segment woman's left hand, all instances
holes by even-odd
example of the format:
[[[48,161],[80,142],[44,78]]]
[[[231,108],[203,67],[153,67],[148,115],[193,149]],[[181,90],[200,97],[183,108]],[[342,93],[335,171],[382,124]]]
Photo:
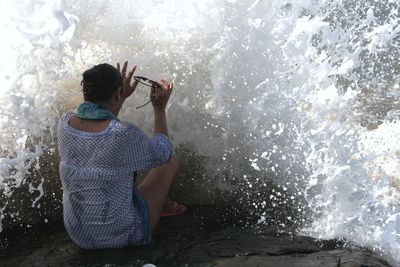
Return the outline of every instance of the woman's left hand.
[[[134,73],[136,69],[137,65],[133,65],[132,69],[127,73],[126,72],[128,64],[128,61],[125,61],[121,71],[120,67],[120,63],[117,63],[117,70],[121,72],[122,80],[122,85],[123,93],[122,93],[124,98],[127,98],[132,95],[136,88],[138,84],[137,80],[132,83],[134,84],[131,84],[131,81]]]

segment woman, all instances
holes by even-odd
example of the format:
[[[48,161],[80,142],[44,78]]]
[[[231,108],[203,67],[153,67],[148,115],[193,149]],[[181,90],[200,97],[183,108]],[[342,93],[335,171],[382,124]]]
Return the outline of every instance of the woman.
[[[151,230],[157,225],[162,212],[166,215],[179,215],[185,212],[186,207],[166,198],[177,172],[178,163],[174,155],[173,146],[168,138],[168,133],[165,109],[174,85],[164,80],[160,80],[158,92],[152,87],[152,102],[154,114],[154,138],[148,138],[141,130],[131,123],[119,121],[117,117],[124,102],[135,90],[138,82],[130,83],[137,65],[127,73],[127,60],[120,71],[119,62],[116,68],[108,64],[97,65],[83,73],[82,87],[84,103],[79,106],[77,114],[67,113],[60,119],[58,127],[58,137],[60,160],[60,175],[63,187],[63,206],[64,224],[72,240],[82,248],[91,249],[112,248],[145,244],[151,240]],[[134,181],[137,170],[153,168],[137,188]]]

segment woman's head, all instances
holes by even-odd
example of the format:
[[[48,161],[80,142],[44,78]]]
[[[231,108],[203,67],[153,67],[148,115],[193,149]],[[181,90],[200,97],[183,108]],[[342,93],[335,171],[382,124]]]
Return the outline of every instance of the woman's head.
[[[109,64],[104,63],[95,66],[87,70],[83,74],[83,78],[81,82],[84,99],[86,101],[102,102],[110,100],[113,94],[118,88],[122,86],[122,77],[120,73],[116,68]]]

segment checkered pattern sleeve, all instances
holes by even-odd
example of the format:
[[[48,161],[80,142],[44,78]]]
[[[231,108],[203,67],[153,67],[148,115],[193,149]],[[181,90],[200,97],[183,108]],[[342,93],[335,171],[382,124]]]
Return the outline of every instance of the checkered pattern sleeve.
[[[151,139],[141,130],[135,126],[130,123],[127,128],[127,150],[126,148],[128,163],[128,168],[132,170],[139,170],[152,168],[157,167],[168,162],[174,152],[173,146],[168,137],[160,133],[156,133]]]

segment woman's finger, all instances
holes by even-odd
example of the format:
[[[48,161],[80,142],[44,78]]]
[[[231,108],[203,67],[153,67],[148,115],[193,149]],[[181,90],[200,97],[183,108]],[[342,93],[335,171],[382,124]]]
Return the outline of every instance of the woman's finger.
[[[136,70],[137,66],[137,64],[134,64],[131,71],[132,71],[133,74]]]
[[[137,86],[139,82],[135,80],[132,86],[132,90],[135,91]]]
[[[171,84],[167,81],[163,79],[162,81],[164,85],[165,88],[164,88],[168,94],[171,94],[172,90],[172,84]]]
[[[130,72],[128,74],[126,78],[126,80],[130,85],[130,82],[132,78],[135,71],[137,65],[134,65]]]
[[[168,90],[169,86],[168,82],[166,80],[162,79],[161,79],[160,83],[163,85],[163,89],[166,90]]]
[[[117,62],[117,69],[120,73],[120,64],[121,63]]]
[[[126,71],[128,63],[128,61],[125,61],[123,66],[122,70],[121,74],[122,73],[123,78],[125,78]]]

